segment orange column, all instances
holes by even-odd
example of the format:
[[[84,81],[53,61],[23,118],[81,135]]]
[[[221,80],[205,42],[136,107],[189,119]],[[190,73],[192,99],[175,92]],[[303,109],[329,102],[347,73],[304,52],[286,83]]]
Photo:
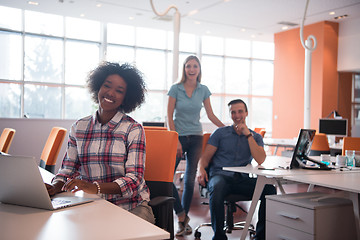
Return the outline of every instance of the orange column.
[[[299,28],[275,34],[274,84],[273,103],[273,119],[272,134],[273,138],[292,138],[297,136],[304,123],[304,77],[305,51],[301,44],[300,37],[300,29]],[[304,27],[304,38],[310,35],[314,35],[317,40],[317,47],[312,53],[311,93],[311,117],[310,124],[312,129],[318,129],[318,122],[319,118],[326,117],[332,110],[337,110],[338,102],[337,52],[338,44],[338,23],[328,22],[322,22],[310,25]]]

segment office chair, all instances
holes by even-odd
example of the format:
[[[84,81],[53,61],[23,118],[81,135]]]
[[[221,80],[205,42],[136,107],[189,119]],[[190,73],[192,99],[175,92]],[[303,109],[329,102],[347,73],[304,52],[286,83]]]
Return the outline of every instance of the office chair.
[[[254,128],[254,130],[257,134],[258,132],[264,139],[264,136],[266,132],[265,128]]]
[[[55,174],[55,167],[58,155],[66,135],[67,131],[65,128],[57,127],[53,127],[47,140],[44,147],[41,155],[40,162],[39,166]]]
[[[170,234],[170,239],[174,239],[174,230],[173,207],[174,201],[172,187],[175,167],[178,138],[178,134],[174,131],[150,130],[145,129],[146,143],[146,160],[144,177],[147,185],[150,191],[150,200],[149,204],[152,208],[155,216],[157,226],[169,232]]]
[[[151,126],[143,126],[144,130],[167,130],[167,127],[163,127]]]
[[[346,156],[345,155],[345,151],[348,150],[353,150],[360,151],[360,137],[344,137],[343,140],[342,155]]]
[[[238,208],[244,212],[247,213],[241,206],[237,204],[237,202],[244,201],[251,201],[253,197],[248,197],[238,194],[231,194],[226,196],[224,200],[225,212],[225,220],[224,229],[226,233],[230,233],[234,230],[243,230],[246,222],[244,221],[234,223],[234,216],[233,216],[237,209]],[[206,226],[211,227],[211,222],[209,223],[203,223],[197,226],[194,230],[194,235],[195,239],[200,239],[201,237],[201,233],[199,229]],[[200,195],[203,198],[209,198],[209,194],[207,190],[207,186],[205,187],[199,185]],[[256,231],[254,225],[250,224],[250,225],[248,230],[251,237],[255,235]],[[208,205],[210,203],[203,202],[202,204]]]
[[[225,223],[224,227],[226,232],[231,234],[232,230],[244,229],[245,221],[234,223],[233,215],[236,211],[238,207],[240,209],[244,212],[247,213],[241,206],[236,203],[242,201],[250,201],[253,199],[250,197],[246,197],[242,195],[236,194],[231,194],[226,196],[224,201],[225,209]],[[198,230],[202,227],[209,226],[211,227],[211,223],[203,223],[199,225],[194,229],[194,235],[195,239],[201,239],[201,232]],[[209,194],[207,190],[207,186],[203,186],[199,185],[200,197],[209,199]],[[203,153],[210,137],[211,133],[205,133],[203,137],[203,142],[202,151]],[[255,235],[254,225],[250,225],[249,232],[250,230],[250,235]],[[203,202],[202,204],[208,205],[210,203]]]
[[[330,149],[328,141],[326,134],[320,133],[316,133],[314,137],[313,142],[311,147],[310,156],[319,156],[322,154],[330,154]]]
[[[2,133],[0,137],[0,152],[7,153],[8,153],[9,149],[15,133],[16,131],[15,129],[9,128],[4,128]]]

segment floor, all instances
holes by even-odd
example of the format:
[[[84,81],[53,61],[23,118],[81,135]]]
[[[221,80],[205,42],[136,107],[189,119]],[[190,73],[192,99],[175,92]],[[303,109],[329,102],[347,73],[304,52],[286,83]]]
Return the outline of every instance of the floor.
[[[189,214],[190,220],[190,225],[193,229],[200,224],[206,222],[210,222],[210,215],[209,206],[202,204],[202,202],[207,202],[207,199],[201,198],[198,188],[198,184],[196,182],[195,186],[193,199]],[[304,184],[288,184],[284,186],[286,193],[305,192],[307,189],[308,185]],[[200,233],[201,231],[201,240],[211,240],[213,235],[212,227],[202,227]],[[246,217],[246,213],[239,210],[234,214],[234,222],[244,221]],[[234,230],[231,234],[227,234],[229,240],[239,240],[243,230]],[[175,237],[175,239],[184,240],[195,239],[193,232],[192,234],[179,237]],[[247,202],[242,202],[238,204],[247,211],[249,208],[251,201]],[[174,229],[176,233],[178,226],[178,221],[176,216],[174,216]],[[252,224],[256,225],[257,215],[254,215],[253,219]],[[318,188],[315,190],[324,191],[329,191],[323,188]],[[249,233],[246,239],[250,240]],[[181,194],[181,187],[178,192]],[[175,185],[179,186],[179,182]]]

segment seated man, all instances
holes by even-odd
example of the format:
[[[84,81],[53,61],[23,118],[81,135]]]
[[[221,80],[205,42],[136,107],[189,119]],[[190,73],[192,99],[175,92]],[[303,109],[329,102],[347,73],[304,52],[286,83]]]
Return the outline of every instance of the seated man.
[[[235,99],[228,104],[232,120],[234,125],[219,128],[212,134],[198,164],[198,183],[204,186],[208,180],[208,188],[210,195],[209,203],[210,205],[211,221],[214,234],[213,240],[220,240],[227,239],[224,229],[224,199],[226,195],[233,194],[239,194],[252,197],[256,183],[257,178],[251,178],[246,174],[237,173],[229,171],[222,170],[223,167],[245,166],[251,162],[253,157],[258,164],[264,163],[266,156],[263,146],[263,141],[261,135],[249,129],[246,124],[245,120],[248,115],[248,111],[245,102],[240,99]],[[276,190],[274,186],[270,185],[266,185],[260,198],[261,202],[258,217],[258,222],[256,228],[256,239],[265,239],[265,195],[276,194]],[[210,175],[208,176],[206,169],[207,167]]]

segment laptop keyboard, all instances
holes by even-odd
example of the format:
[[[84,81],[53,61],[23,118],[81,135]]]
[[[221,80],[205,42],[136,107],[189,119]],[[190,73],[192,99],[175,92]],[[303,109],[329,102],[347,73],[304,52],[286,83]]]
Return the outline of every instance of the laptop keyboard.
[[[51,201],[53,205],[53,206],[57,206],[69,203],[72,201],[68,200],[60,199],[54,198],[56,199],[51,199]]]

